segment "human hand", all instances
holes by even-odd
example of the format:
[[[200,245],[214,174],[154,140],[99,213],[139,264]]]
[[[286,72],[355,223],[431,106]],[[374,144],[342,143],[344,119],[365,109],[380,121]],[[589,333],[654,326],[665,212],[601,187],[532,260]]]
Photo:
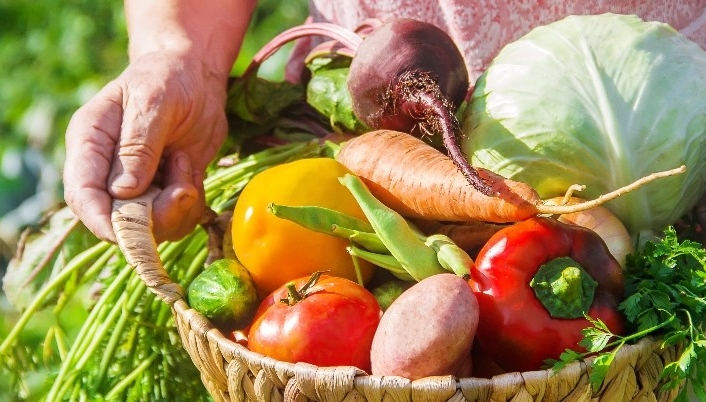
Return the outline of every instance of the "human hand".
[[[175,240],[189,233],[201,219],[205,205],[203,183],[205,170],[225,138],[227,127],[224,109],[226,79],[213,73],[198,60],[175,52],[148,53],[133,61],[118,78],[108,84],[73,115],[66,132],[66,160],[64,168],[65,199],[69,207],[94,234],[103,240],[116,241],[109,218],[113,199],[127,199],[140,195],[152,184],[162,189],[153,202],[153,228],[156,241]]]

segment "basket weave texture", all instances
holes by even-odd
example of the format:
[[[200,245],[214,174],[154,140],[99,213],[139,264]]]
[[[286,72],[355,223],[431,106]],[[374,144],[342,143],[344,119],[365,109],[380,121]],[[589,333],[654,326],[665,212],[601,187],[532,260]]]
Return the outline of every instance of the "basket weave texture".
[[[636,344],[623,347],[615,358],[600,389],[592,389],[589,383],[590,370],[586,362],[575,362],[556,373],[546,370],[498,375],[490,379],[478,378],[456,378],[452,376],[429,377],[413,381],[400,377],[370,375],[354,367],[318,367],[310,364],[282,362],[253,352],[227,338],[202,315],[188,306],[182,289],[171,280],[160,261],[155,241],[151,233],[151,208],[154,190],[131,201],[115,201],[112,218],[118,244],[125,257],[148,287],[171,307],[182,343],[200,372],[202,381],[215,401],[395,401],[496,401],[673,401],[679,393],[679,389],[662,390],[659,377],[665,365],[674,361],[680,351],[674,346],[663,348],[659,340],[646,338]]]

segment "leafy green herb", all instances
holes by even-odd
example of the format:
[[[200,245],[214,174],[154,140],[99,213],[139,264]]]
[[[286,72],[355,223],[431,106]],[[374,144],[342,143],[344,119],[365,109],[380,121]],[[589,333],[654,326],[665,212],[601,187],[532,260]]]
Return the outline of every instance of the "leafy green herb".
[[[599,387],[603,381],[613,359],[621,347],[649,335],[660,336],[664,347],[681,344],[683,348],[677,359],[664,367],[661,377],[665,389],[675,388],[683,383],[691,383],[695,396],[702,400],[706,400],[706,305],[706,251],[701,244],[690,240],[680,241],[674,228],[666,229],[662,238],[655,242],[647,241],[639,252],[628,256],[625,276],[627,297],[619,306],[631,326],[632,333],[625,336],[614,335],[600,320],[589,319],[593,326],[585,329],[580,345],[586,348],[586,354],[568,350],[561,355],[560,360],[550,362],[554,370],[559,370],[569,363],[597,353],[591,364],[590,383],[595,387]],[[686,393],[682,392],[678,398],[686,400]]]

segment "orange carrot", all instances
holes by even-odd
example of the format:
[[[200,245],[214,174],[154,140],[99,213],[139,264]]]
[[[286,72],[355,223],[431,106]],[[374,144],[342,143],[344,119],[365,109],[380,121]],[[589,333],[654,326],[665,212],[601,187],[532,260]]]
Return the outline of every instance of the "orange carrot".
[[[635,189],[652,180],[685,172],[685,165],[669,171],[654,173],[635,182],[590,201],[573,205],[545,205],[535,190],[528,184],[507,179],[486,169],[478,168],[479,174],[492,190],[493,195],[485,195],[469,184],[465,177],[449,157],[418,138],[405,133],[387,130],[378,130],[361,135],[343,143],[336,159],[362,179],[376,198],[405,217],[445,221],[464,221],[475,220],[498,223],[517,222],[539,214],[557,215],[587,210]]]
[[[344,143],[336,159],[361,178],[379,200],[403,216],[448,221],[478,220],[498,223],[522,220],[537,214],[536,204],[541,199],[528,184],[511,181],[484,169],[478,169],[481,176],[499,196],[495,197],[483,194],[468,184],[467,180],[448,156],[419,139],[406,133],[386,130],[378,130],[361,135]]]

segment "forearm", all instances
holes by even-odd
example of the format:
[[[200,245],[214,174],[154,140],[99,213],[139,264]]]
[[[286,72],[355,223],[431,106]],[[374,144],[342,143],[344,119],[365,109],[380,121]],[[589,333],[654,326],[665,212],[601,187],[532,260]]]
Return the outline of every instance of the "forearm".
[[[209,69],[223,79],[227,77],[238,52],[249,23],[252,11],[256,4],[256,0],[125,0],[125,10],[130,41],[129,46],[129,56],[132,61],[146,54],[165,50],[182,53],[188,57],[198,58]]]

